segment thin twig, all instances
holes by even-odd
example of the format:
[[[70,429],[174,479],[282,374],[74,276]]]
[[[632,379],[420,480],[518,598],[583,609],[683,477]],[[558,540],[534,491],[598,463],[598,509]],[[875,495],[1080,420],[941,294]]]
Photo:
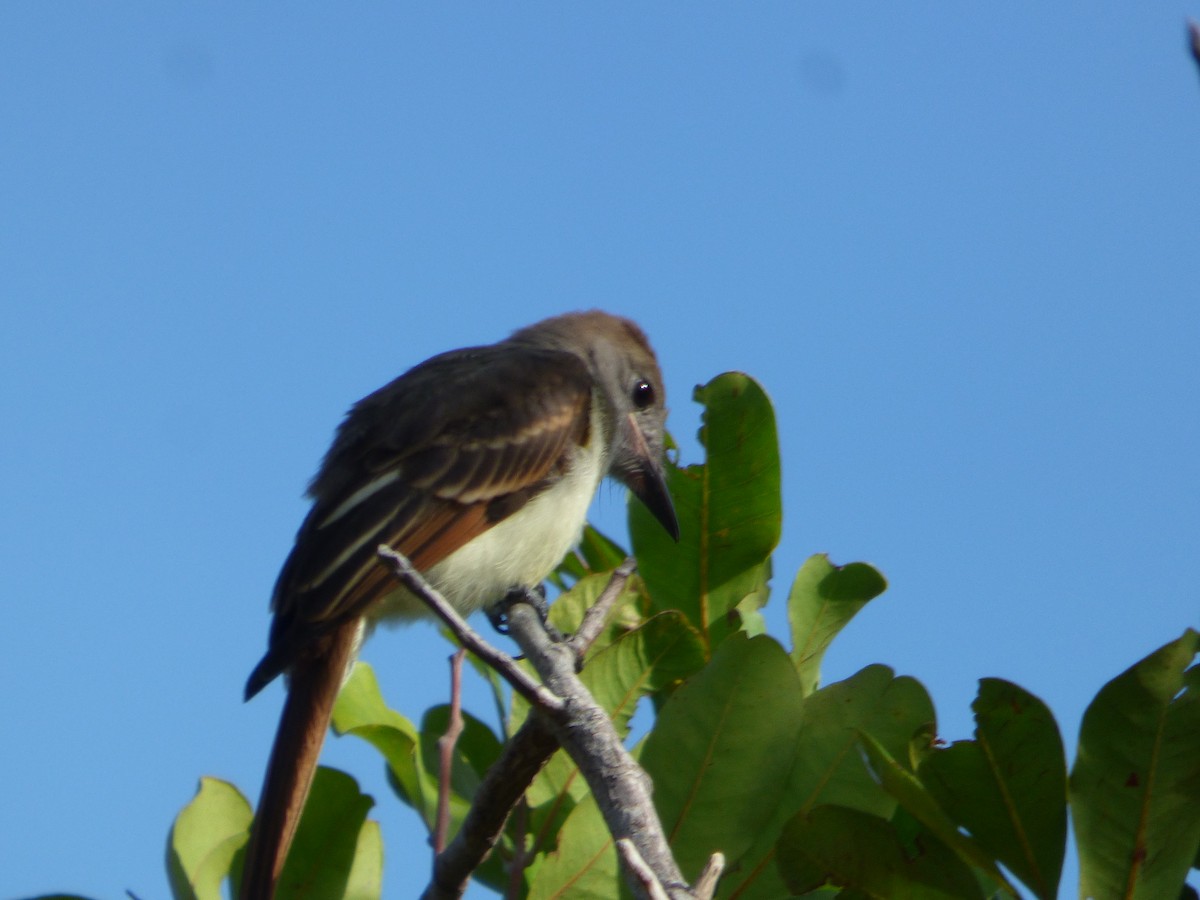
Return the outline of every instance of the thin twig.
[[[534,706],[552,712],[561,712],[564,702],[520,669],[511,657],[489,644],[473,630],[451,605],[430,585],[405,556],[386,545],[378,545],[377,555],[389,565],[394,576],[410,591],[429,606],[432,612],[450,628],[461,644],[494,669],[520,694]]]
[[[629,838],[671,900],[694,900],[695,896],[685,881],[671,853],[666,837],[653,805],[649,778],[627,751],[608,714],[600,707],[576,675],[575,656],[570,647],[550,640],[532,603],[514,603],[508,613],[509,631],[548,688],[567,702],[565,714],[549,718],[559,740],[585,778],[613,839]],[[641,880],[627,868],[627,880],[636,897],[646,897]]]
[[[511,811],[518,806],[536,775],[559,747],[559,742],[546,717],[532,713],[503,747],[501,755],[491,767],[477,789],[470,808],[458,832],[435,861],[434,877],[423,895],[423,900],[449,900],[463,896],[472,872],[481,864],[499,840]],[[620,595],[635,567],[631,558],[615,570],[608,584],[585,615],[579,629],[569,642],[580,659],[602,631],[612,605]]]
[[[715,895],[719,880],[725,868],[725,858],[723,854],[718,852],[713,854],[692,887],[698,900],[710,900]]]
[[[622,837],[615,842],[617,850],[627,869],[638,882],[644,895],[650,900],[670,900],[669,896],[653,871],[641,856],[632,840]]]
[[[593,604],[587,609],[577,631],[567,641],[581,660],[603,630],[612,607],[623,592],[628,580],[636,569],[636,561],[631,557],[624,560],[613,572],[609,582]]]
[[[529,856],[526,844],[526,834],[529,822],[529,806],[523,795],[517,802],[512,814],[514,818],[513,839],[513,854],[508,866],[508,878],[506,898],[519,898],[524,880],[524,872],[529,863]]]
[[[560,745],[544,716],[532,714],[511,739],[504,744],[500,755],[477,789],[470,808],[458,832],[435,861],[433,879],[422,895],[423,900],[449,900],[463,896],[471,875],[498,842],[510,813],[523,797],[530,784]]]
[[[439,763],[439,785],[437,811],[433,845],[435,858],[445,849],[449,829],[453,758],[457,741],[463,730],[463,720],[461,712],[462,667],[466,650],[461,648],[450,657],[451,675],[451,697],[449,718],[445,733],[438,739]]]
[[[630,839],[668,900],[694,900],[697,896],[685,883],[653,807],[650,780],[627,752],[611,721],[577,677],[578,652],[570,642],[552,640],[533,602],[515,602],[508,612],[509,632],[542,678],[544,686],[527,677],[508,656],[485,643],[429,585],[402,555],[382,545],[378,555],[390,564],[396,577],[450,627],[462,644],[500,672],[534,707],[524,726],[505,747],[493,770],[521,773],[512,783],[490,785],[493,800],[506,793],[513,799],[492,808],[500,813],[498,829],[473,833],[470,846],[459,844],[473,815],[484,807],[481,789],[458,836],[435,861],[434,877],[423,898],[461,898],[470,869],[442,865],[453,861],[460,864],[481,845],[494,846],[507,815],[558,744],[564,747],[584,776],[614,839]],[[626,563],[606,588],[603,607],[590,618],[580,644],[585,646],[601,632],[609,604],[614,602],[631,569]],[[657,898],[630,867],[626,869],[628,880],[637,898]],[[459,877],[442,880],[447,871]]]

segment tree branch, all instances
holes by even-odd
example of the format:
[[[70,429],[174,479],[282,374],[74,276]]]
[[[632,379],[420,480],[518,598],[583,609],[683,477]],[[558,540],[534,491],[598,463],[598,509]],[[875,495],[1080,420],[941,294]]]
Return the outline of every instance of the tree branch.
[[[543,766],[559,747],[559,740],[545,715],[531,714],[513,737],[503,747],[502,752],[481,783],[461,827],[444,851],[436,855],[432,880],[422,895],[423,900],[454,900],[464,895],[470,876],[494,848],[509,816]],[[460,642],[499,671],[534,707],[553,715],[562,702],[552,695],[554,703],[544,704],[537,697],[548,690],[535,682],[523,691],[513,680],[531,681],[507,655],[487,644],[422,577],[401,554],[381,546],[378,554],[390,566],[396,578],[425,603],[452,630]],[[627,559],[615,570],[603,592],[585,613],[579,628],[568,643],[576,659],[581,659],[602,631],[611,610],[635,568],[634,560]]]
[[[559,740],[587,782],[609,830],[615,840],[628,839],[655,878],[655,882],[671,900],[696,900],[697,896],[687,884],[672,855],[651,799],[652,787],[648,777],[628,753],[607,712],[599,706],[576,674],[575,655],[570,645],[550,640],[533,603],[515,603],[508,612],[509,632],[552,692],[566,701],[565,710],[552,716],[552,726]],[[626,868],[627,880],[636,897],[649,898],[655,895],[635,869]]]
[[[404,555],[385,545],[378,545],[377,554],[391,569],[392,574],[450,628],[461,644],[494,669],[520,694],[535,707],[553,711],[562,709],[562,700],[554,695],[544,686],[535,681],[516,665],[511,657],[489,644],[473,630],[451,605],[438,592],[434,590]]]
[[[570,642],[551,639],[533,597],[513,603],[507,614],[509,632],[543,680],[543,686],[534,682],[505,654],[485,642],[422,577],[404,556],[381,544],[377,552],[391,567],[394,575],[452,629],[461,643],[494,668],[533,706],[527,724],[531,733],[522,741],[510,740],[493,770],[523,773],[514,783],[498,776],[493,793],[506,795],[503,803],[490,814],[501,816],[490,842],[482,830],[471,837],[481,860],[494,844],[508,814],[553,750],[552,743],[562,744],[585,778],[614,840],[629,840],[634,852],[625,851],[627,880],[637,898],[666,897],[670,900],[707,900],[688,886],[674,859],[652,803],[650,781],[625,748],[606,711],[598,704],[576,675],[580,650]],[[605,605],[595,604],[581,625],[582,645],[596,638],[603,626],[603,619],[632,568],[627,560],[606,589]],[[458,853],[456,868],[463,862],[457,837],[435,863],[435,876],[423,898],[460,897],[466,880],[452,877],[450,884],[437,877],[441,862]],[[702,881],[714,885],[723,862],[717,853],[706,867]],[[483,805],[478,792],[468,819]]]
[[[439,761],[439,787],[435,830],[433,837],[434,857],[440,854],[446,847],[450,821],[450,803],[454,750],[464,727],[461,710],[462,666],[465,650],[460,648],[450,657],[451,675],[451,700],[447,727],[445,732],[437,741]]]

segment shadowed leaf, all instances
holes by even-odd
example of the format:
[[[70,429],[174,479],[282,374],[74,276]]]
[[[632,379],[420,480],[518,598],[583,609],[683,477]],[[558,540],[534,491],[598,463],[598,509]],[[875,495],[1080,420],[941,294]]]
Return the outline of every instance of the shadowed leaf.
[[[1103,687],[1084,714],[1075,764],[1070,779],[1071,806],[1081,865],[1081,896],[1145,898],[1177,897],[1200,843],[1200,668],[1191,665],[1200,646],[1200,634],[1190,628],[1182,637],[1156,651]]]
[[[377,828],[366,822],[367,813],[375,803],[371,797],[362,793],[354,779],[339,770],[319,767],[276,890],[276,900],[310,900],[314,898],[335,897],[345,900],[378,900],[381,891],[382,851]]]
[[[785,828],[778,845],[778,865],[784,881],[794,894],[810,891],[829,883],[848,889],[837,896],[893,900],[983,900],[985,894],[970,869],[947,847],[928,833],[911,842],[903,841],[889,822],[867,813],[835,806],[821,806],[793,818]]]
[[[1066,764],[1061,738],[1049,709],[1037,698],[1017,686],[998,679],[983,679],[973,707],[976,722],[975,741],[959,741],[945,749],[936,749],[923,760],[919,772],[921,781],[956,822],[966,828],[981,846],[995,856],[1040,898],[1056,898],[1066,842]]]
[[[721,645],[710,664],[681,687],[663,707],[655,727],[646,740],[641,759],[655,786],[654,800],[679,865],[684,872],[698,872],[713,851],[722,851],[732,865],[770,824],[792,766],[794,747],[799,728],[801,696],[795,671],[782,648],[772,638],[734,635]]]
[[[869,735],[863,733],[861,740],[872,767],[885,790],[894,797],[907,813],[965,862],[977,868],[989,879],[1001,887],[1007,897],[1020,896],[996,865],[994,859],[973,840],[960,832],[953,821],[912,773],[898,763],[878,741]]]
[[[776,843],[785,823],[797,812],[806,812],[818,805],[835,804],[890,819],[897,802],[883,790],[864,763],[859,743],[859,732],[872,733],[895,758],[905,758],[914,734],[930,734],[936,729],[933,704],[923,686],[910,676],[895,677],[890,668],[873,664],[846,680],[828,685],[805,698],[801,707],[799,732],[793,751],[795,760],[790,776],[781,791],[782,798],[770,825],[762,831],[736,871],[729,872],[721,882],[721,896],[735,896],[742,900],[776,900],[787,893],[775,864]]]

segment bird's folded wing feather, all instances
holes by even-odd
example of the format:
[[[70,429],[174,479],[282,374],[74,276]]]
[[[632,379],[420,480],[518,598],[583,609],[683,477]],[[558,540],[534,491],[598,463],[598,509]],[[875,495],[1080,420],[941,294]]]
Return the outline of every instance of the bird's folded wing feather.
[[[565,352],[501,345],[452,352],[431,359],[359,402],[347,417],[309,490],[316,503],[297,535],[296,544],[279,577],[272,603],[275,613],[270,650],[248,684],[248,696],[291,664],[307,645],[341,623],[364,613],[370,605],[394,588],[394,582],[375,556],[378,544],[387,544],[407,556],[420,570],[428,569],[519,508],[562,476],[575,447],[589,442],[590,377],[581,359]]]

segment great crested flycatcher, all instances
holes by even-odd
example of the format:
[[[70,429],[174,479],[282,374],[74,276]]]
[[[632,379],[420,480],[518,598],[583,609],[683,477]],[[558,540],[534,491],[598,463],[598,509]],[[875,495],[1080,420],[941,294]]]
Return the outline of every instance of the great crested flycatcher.
[[[646,336],[635,323],[597,310],[546,319],[491,345],[448,352],[429,359],[352,406],[308,491],[314,501],[274,587],[269,648],[246,682],[247,700],[285,671],[289,687],[245,857],[240,900],[270,900],[310,788],[336,696],[367,630],[378,620],[419,617],[425,606],[395,582],[375,553],[381,543],[400,551],[463,615],[498,602],[512,590],[538,587],[580,537],[589,504],[603,477],[610,475],[629,487],[674,538],[679,530],[662,469],[665,411],[662,375]]]

